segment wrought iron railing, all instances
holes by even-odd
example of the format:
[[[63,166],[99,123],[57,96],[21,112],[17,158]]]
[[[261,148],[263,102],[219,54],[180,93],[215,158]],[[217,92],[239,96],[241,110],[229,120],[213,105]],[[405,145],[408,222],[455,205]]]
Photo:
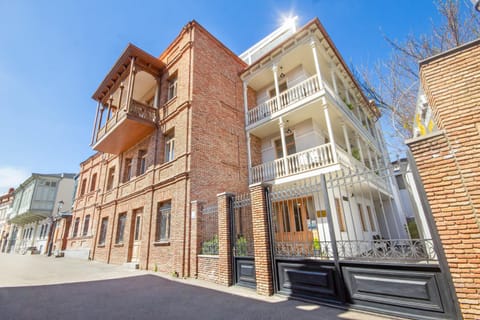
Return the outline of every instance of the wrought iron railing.
[[[250,110],[248,113],[247,125],[250,125],[270,116],[276,112],[280,111],[297,102],[314,94],[315,93],[320,91],[320,84],[317,74],[311,77],[287,90],[279,95],[278,100],[276,96],[270,99]]]
[[[343,260],[362,260],[369,261],[373,260],[384,261],[390,261],[420,263],[433,263],[437,262],[437,257],[434,248],[432,239],[380,239],[378,240],[337,240],[335,246],[337,247],[339,258]],[[333,243],[329,241],[275,241],[275,253],[276,257],[293,258],[301,257],[306,258],[333,259]]]
[[[251,168],[251,183],[254,183],[273,180],[279,178],[329,166],[335,163],[331,143],[328,143],[290,155],[285,158],[276,159]]]
[[[218,255],[219,251],[218,226],[218,209],[217,205],[211,205],[203,208],[201,212],[201,225],[200,229],[201,239],[201,248],[200,253],[206,255]]]

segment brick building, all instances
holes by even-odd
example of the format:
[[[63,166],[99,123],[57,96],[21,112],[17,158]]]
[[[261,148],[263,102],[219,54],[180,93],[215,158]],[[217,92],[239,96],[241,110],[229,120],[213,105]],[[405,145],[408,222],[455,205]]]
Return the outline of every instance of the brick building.
[[[189,259],[190,202],[194,200],[209,202],[216,201],[216,194],[224,190],[247,190],[246,145],[245,141],[242,84],[237,74],[245,67],[245,63],[196,22],[192,21],[185,26],[177,37],[161,55],[157,58],[130,44],[114,65],[92,97],[98,102],[97,116],[94,125],[92,145],[99,152],[82,163],[66,252],[90,257],[96,260],[117,264],[130,263],[146,268],[189,275]]]
[[[258,293],[268,295],[276,292],[293,296],[404,316],[449,319],[453,313],[445,283],[445,271],[439,266],[437,250],[428,232],[413,238],[409,231],[404,201],[415,198],[400,194],[395,178],[407,172],[395,172],[388,158],[379,122],[380,112],[366,97],[323,26],[316,18],[298,29],[294,18],[239,55],[235,55],[195,21],[189,22],[158,59],[130,44],[111,69],[92,97],[98,102],[91,145],[99,152],[82,162],[65,254],[92,258],[96,260],[205,279],[226,285],[234,284],[255,287]],[[427,221],[417,217],[416,202],[407,208],[416,212],[407,216],[423,231],[431,231]]]
[[[420,62],[420,74],[422,90],[425,96],[422,104],[417,109],[416,123],[419,128],[416,132],[417,136],[407,142],[414,157],[430,204],[438,235],[443,245],[463,317],[467,319],[480,319],[480,165],[480,39],[469,43],[424,60]]]

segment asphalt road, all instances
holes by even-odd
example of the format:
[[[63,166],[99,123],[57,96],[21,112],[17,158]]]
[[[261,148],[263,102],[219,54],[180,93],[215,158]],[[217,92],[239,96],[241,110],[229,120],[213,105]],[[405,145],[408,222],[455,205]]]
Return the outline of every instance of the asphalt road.
[[[136,319],[194,319],[198,320],[209,319],[273,319],[277,320],[286,319],[292,320],[309,319],[361,319],[378,320],[387,318],[306,303],[279,297],[260,297],[250,290],[239,288],[226,288],[195,280],[172,280],[152,273],[124,270],[120,267],[83,261],[37,257],[12,258],[5,255],[0,255],[0,320],[44,319]],[[37,285],[25,285],[26,269],[37,275],[31,281]],[[71,264],[71,276],[68,271],[57,276],[50,269],[57,270],[60,266],[64,268]],[[68,282],[68,277],[80,281],[82,277],[87,277],[86,281],[78,282]],[[29,263],[25,266],[10,267],[14,263]],[[42,277],[46,285],[38,285]],[[91,280],[94,275],[100,280]],[[11,272],[11,277],[5,274]]]

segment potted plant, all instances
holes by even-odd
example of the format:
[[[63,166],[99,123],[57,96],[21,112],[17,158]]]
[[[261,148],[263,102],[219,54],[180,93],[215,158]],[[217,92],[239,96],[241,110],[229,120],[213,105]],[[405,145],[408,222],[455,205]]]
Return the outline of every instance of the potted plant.
[[[313,242],[313,246],[314,256],[321,256],[321,246],[319,240],[320,239],[314,238]]]

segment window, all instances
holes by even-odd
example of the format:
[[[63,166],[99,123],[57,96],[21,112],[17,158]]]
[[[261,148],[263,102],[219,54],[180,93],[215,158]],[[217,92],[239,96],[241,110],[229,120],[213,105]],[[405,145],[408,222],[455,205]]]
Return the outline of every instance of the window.
[[[285,136],[285,140],[287,152],[287,155],[290,155],[296,153],[295,142],[293,132],[292,134],[286,135]],[[282,145],[281,138],[274,141],[277,158],[277,159],[283,157],[283,150]]]
[[[91,180],[90,191],[91,192],[93,192],[94,191],[96,187],[97,173],[94,173],[92,176]]]
[[[359,203],[357,203],[360,219],[362,227],[363,232],[364,231],[367,231],[366,225],[364,217],[362,205]]]
[[[98,243],[98,245],[105,245],[106,233],[107,233],[108,221],[108,217],[106,217],[102,219],[101,224],[100,233]]]
[[[83,231],[82,235],[85,236],[88,234],[89,227],[90,215],[86,215],[84,219]]]
[[[115,243],[118,244],[123,243],[124,239],[124,233],[126,220],[127,214],[126,212],[120,214],[118,220],[116,236],[116,240]]]
[[[146,170],[146,161],[147,151],[145,150],[139,150],[138,154],[137,167],[137,176],[144,174]]]
[[[77,217],[75,220],[74,225],[73,233],[73,237],[76,237],[78,234],[79,224],[80,222],[80,218]]]
[[[126,158],[125,161],[124,174],[123,178],[123,182],[126,182],[130,180],[132,176],[132,159],[130,158]]]
[[[372,231],[376,231],[375,224],[372,213],[371,207],[368,205],[365,207],[367,208],[367,212],[371,228]]]
[[[168,162],[173,160],[174,158],[174,141],[175,143],[174,129],[171,129],[165,136],[165,161],[163,162]]]
[[[334,199],[335,205],[335,207],[337,215],[338,220],[339,228],[341,232],[345,232],[346,231],[346,227],[342,209],[341,203],[339,199],[337,198]]]
[[[111,167],[108,172],[107,188],[105,189],[109,190],[113,188],[114,179],[115,175],[115,167]]]
[[[86,191],[87,180],[86,178],[82,180],[81,189],[80,196],[83,196],[84,195]]]
[[[171,201],[167,201],[159,205],[157,216],[156,229],[156,234],[155,241],[168,241],[170,234],[170,227],[171,205]]]
[[[139,213],[138,212],[135,218],[135,224],[134,235],[134,239],[135,241],[140,240],[141,236],[141,214]]]
[[[177,96],[177,74],[174,74],[174,75],[170,77],[167,81],[168,81],[167,96],[167,101],[171,100],[172,99]]]

